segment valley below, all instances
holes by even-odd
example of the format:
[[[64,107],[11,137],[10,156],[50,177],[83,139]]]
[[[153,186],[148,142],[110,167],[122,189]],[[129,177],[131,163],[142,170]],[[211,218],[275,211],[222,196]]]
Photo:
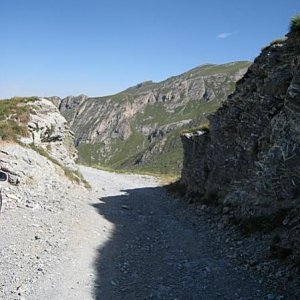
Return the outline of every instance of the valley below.
[[[1,234],[0,281],[0,299],[58,300],[63,299],[104,299],[108,300],[131,299],[297,299],[297,289],[277,276],[281,267],[268,264],[267,260],[254,263],[259,244],[254,245],[252,240],[243,239],[232,232],[217,225],[200,208],[196,210],[173,195],[168,194],[162,184],[154,177],[110,173],[86,167],[79,168],[92,187],[90,191],[77,187],[71,186],[66,193],[62,193],[60,201],[51,201],[42,196],[29,206],[5,211],[0,217]],[[49,209],[40,209],[38,203],[49,202]]]
[[[116,94],[102,97],[89,97],[84,95],[70,96],[65,98],[53,97],[48,98],[56,105],[62,115],[66,118],[71,129],[74,133],[75,143],[78,153],[80,163],[92,166],[99,166],[110,169],[143,173],[175,175],[179,176],[183,161],[183,153],[180,135],[183,131],[193,131],[200,127],[208,127],[207,116],[218,108],[234,90],[236,82],[244,75],[251,63],[246,61],[239,61],[223,64],[204,64],[184,73],[159,82],[146,81],[138,84]]]

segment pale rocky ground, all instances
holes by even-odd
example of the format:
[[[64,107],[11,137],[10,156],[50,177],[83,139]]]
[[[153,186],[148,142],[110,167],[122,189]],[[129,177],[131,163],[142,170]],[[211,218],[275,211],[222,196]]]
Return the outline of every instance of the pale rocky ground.
[[[286,299],[295,299],[271,277],[264,277],[237,263],[238,250],[234,248],[230,233],[220,228],[210,225],[204,215],[193,214],[184,203],[168,195],[155,178],[136,175],[115,174],[84,167],[80,169],[93,187],[91,191],[73,185],[61,176],[49,173],[49,188],[43,193],[39,189],[40,197],[34,197],[35,189],[31,190],[32,196],[30,205],[20,197],[26,188],[9,186],[9,193],[15,193],[18,205],[8,207],[0,216],[0,266],[0,299],[52,300],[85,299],[102,299],[106,300],[131,299]],[[43,168],[43,161],[36,169]],[[241,241],[237,240],[236,244],[242,245]],[[8,186],[3,186],[7,193]],[[46,178],[40,181],[47,182]]]

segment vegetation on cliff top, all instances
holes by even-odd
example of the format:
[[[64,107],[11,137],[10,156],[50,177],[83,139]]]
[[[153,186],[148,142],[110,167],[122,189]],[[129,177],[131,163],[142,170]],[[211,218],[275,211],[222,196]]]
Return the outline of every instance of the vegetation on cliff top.
[[[31,111],[32,111],[32,107],[28,105],[24,105],[27,103],[36,101],[38,99],[35,97],[28,97],[24,98],[18,97],[14,97],[14,98],[2,100],[0,102],[0,140],[7,141],[16,141],[19,136],[26,136],[28,133],[27,124],[29,120]]]
[[[292,32],[296,32],[300,33],[300,13],[297,14],[291,18],[290,25],[290,31]]]

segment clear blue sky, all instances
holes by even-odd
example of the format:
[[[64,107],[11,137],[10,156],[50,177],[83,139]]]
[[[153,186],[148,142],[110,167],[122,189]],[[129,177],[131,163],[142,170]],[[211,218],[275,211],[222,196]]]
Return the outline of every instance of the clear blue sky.
[[[97,96],[115,93],[144,80],[159,81],[205,63],[222,63],[239,60],[252,60],[259,54],[261,47],[269,43],[273,39],[284,36],[287,32],[290,18],[300,11],[300,0],[294,0],[130,0],[0,0],[0,98],[35,95],[42,96],[58,95],[63,96],[82,93],[93,96]]]

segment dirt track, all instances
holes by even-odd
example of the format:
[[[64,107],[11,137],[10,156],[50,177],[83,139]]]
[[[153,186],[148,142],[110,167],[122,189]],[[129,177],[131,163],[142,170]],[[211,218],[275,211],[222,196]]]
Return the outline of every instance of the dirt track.
[[[193,217],[185,209],[186,205],[169,197],[166,192],[154,178],[135,175],[115,174],[84,167],[81,171],[93,186],[93,191],[78,196],[76,191],[70,191],[70,198],[62,200],[63,204],[59,212],[37,211],[28,209],[7,211],[0,217],[1,233],[1,298],[6,299],[41,299],[45,300],[90,299],[116,300],[121,299],[131,300],[136,299],[265,299],[285,299],[275,286],[240,267],[227,255],[221,254],[230,252],[218,237],[224,233],[209,226],[204,219]]]

